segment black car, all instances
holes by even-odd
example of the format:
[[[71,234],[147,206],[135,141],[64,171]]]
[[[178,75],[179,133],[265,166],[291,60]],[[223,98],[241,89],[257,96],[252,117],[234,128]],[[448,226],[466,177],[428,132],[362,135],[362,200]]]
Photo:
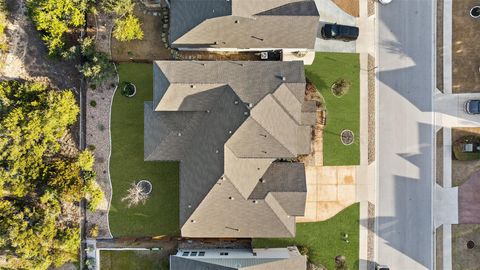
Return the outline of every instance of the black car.
[[[465,111],[469,114],[480,114],[480,100],[468,100],[465,104]]]
[[[341,25],[337,24],[326,24],[322,27],[321,32],[321,34],[324,39],[333,39],[345,41],[353,41],[357,39],[359,34],[359,28],[354,26]]]

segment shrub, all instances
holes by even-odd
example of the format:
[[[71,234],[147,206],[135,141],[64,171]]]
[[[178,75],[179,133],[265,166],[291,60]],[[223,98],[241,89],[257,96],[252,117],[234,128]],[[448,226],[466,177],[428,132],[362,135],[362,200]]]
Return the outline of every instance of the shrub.
[[[93,153],[88,150],[84,150],[86,151],[81,152],[79,156],[78,157],[78,163],[80,168],[84,171],[93,171],[94,159]]]
[[[351,84],[352,83],[342,78],[341,78],[339,79],[338,79],[332,84],[331,89],[334,95],[338,97],[345,95],[349,91]]]
[[[96,149],[95,145],[88,145],[87,148],[89,150],[92,152]]]
[[[99,231],[98,225],[94,224],[94,226],[93,224],[89,230],[89,233],[88,233],[91,238],[95,238],[98,237]]]
[[[96,107],[97,104],[95,100],[91,100],[90,102],[90,106],[92,107]]]
[[[116,19],[115,22],[115,27],[113,33],[113,37],[120,41],[143,40],[143,32],[141,28],[141,24],[138,18],[132,14],[129,14],[124,17]]]
[[[136,90],[135,85],[129,82],[126,82],[122,90],[122,95],[126,96],[127,97],[131,97],[136,94],[135,93]]]

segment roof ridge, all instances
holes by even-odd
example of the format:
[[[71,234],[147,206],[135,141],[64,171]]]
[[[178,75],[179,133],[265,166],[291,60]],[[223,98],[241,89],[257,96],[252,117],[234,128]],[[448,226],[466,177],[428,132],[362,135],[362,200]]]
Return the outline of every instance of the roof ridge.
[[[277,213],[272,207],[272,206],[269,201],[271,201],[267,198],[271,198],[271,200],[274,200],[270,202],[274,203],[278,204],[277,205],[283,213],[291,218],[293,217],[289,215],[288,214],[283,208],[276,198],[270,193],[272,192],[268,192],[267,195],[264,200],[266,204],[275,214],[280,222],[288,232],[290,232],[293,238],[295,235],[295,225],[293,229],[294,230],[293,232],[289,229],[287,224],[284,221]]]

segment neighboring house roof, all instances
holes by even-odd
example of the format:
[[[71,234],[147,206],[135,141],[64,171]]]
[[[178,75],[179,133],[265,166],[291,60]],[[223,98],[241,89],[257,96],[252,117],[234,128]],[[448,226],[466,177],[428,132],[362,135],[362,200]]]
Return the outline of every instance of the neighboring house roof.
[[[319,13],[313,0],[180,0],[172,0],[170,8],[170,28],[169,37],[172,47],[229,48],[301,48],[313,49],[315,44],[319,21]]]
[[[289,247],[285,248],[259,249],[209,249],[187,250],[178,250],[177,254],[170,256],[170,270],[189,270],[193,269],[198,270],[275,270],[279,269],[286,270],[305,270],[307,262],[306,257],[301,255],[296,247]],[[196,255],[191,256],[192,252]],[[202,252],[201,256],[197,255]]]
[[[145,103],[145,133],[144,151],[146,160],[180,160],[180,220],[182,237],[289,237],[295,235],[295,216],[304,215],[306,192],[304,164],[292,162],[280,162],[279,159],[292,159],[310,152],[311,136],[311,125],[315,123],[315,114],[311,102],[304,101],[305,89],[303,62],[209,62],[187,61],[156,61],[154,65],[154,101]]]

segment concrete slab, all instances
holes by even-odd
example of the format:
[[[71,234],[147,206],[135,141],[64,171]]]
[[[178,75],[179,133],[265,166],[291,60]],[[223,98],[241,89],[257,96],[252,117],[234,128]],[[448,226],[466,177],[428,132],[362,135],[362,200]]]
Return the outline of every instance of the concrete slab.
[[[339,185],[355,185],[355,181],[356,169],[354,166],[341,166],[337,167],[337,181]]]
[[[337,171],[336,167],[330,166],[325,167],[321,166],[323,167],[317,167],[317,184],[337,184]]]
[[[348,206],[356,202],[356,189],[355,185],[338,185],[338,190],[337,188],[338,194],[338,202],[344,206]]]
[[[323,202],[332,202],[337,201],[337,185],[318,185],[317,188],[317,200]]]
[[[458,211],[459,207],[458,200],[458,187],[450,188],[443,188],[437,184],[435,188],[434,216],[434,224],[436,228],[444,224],[457,224],[459,220]]]

